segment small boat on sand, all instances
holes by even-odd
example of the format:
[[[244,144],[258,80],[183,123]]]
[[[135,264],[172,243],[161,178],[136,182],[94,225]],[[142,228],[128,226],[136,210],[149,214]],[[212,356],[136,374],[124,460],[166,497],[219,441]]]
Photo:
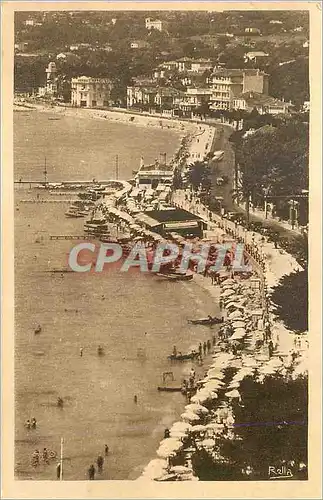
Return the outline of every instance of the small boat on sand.
[[[86,214],[81,213],[77,211],[67,211],[66,213],[65,211],[65,216],[71,218],[81,218],[85,216]]]
[[[183,388],[178,386],[158,386],[157,389],[158,391],[165,392],[182,392],[183,390]]]
[[[193,320],[195,319],[190,319],[187,321],[191,324],[198,325],[211,325],[223,323],[223,319],[221,318],[214,317],[210,317],[208,318],[204,318]]]
[[[172,361],[178,361],[193,360],[198,358],[199,354],[198,352],[191,352],[193,353],[185,354],[171,354],[166,358]]]
[[[193,274],[191,273],[184,273],[176,272],[164,273],[160,272],[155,274],[157,275],[157,276],[168,280],[171,281],[189,281],[193,279]]]

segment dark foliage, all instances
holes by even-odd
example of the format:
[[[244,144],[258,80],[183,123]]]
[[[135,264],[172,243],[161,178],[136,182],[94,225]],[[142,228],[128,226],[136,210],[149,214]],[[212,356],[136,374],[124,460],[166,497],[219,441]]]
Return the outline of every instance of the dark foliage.
[[[308,330],[308,274],[306,270],[285,276],[281,279],[277,287],[275,287],[272,296],[272,301],[276,307],[276,313],[283,321],[288,329],[298,332],[303,332]]]

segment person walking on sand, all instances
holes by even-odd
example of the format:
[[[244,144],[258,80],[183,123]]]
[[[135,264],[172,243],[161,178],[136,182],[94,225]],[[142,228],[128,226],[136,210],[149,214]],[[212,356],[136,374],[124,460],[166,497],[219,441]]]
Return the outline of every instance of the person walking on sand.
[[[203,345],[203,350],[204,356],[206,356],[207,346],[206,342],[204,342]]]
[[[84,356],[83,355],[83,347],[81,347],[80,350],[80,357]]]
[[[37,425],[37,422],[34,416],[31,421],[31,428],[36,429]]]
[[[207,341],[207,352],[210,353],[211,349],[211,342],[209,338]]]
[[[202,357],[202,345],[200,341],[198,349],[199,353],[199,356]]]
[[[137,404],[138,400],[137,395],[134,395],[134,403]]]
[[[61,465],[59,461],[56,466],[56,477],[59,481],[60,477]]]
[[[105,456],[108,456],[109,452],[109,447],[106,443],[104,448],[105,452]]]
[[[96,461],[98,469],[98,471],[101,475],[103,469],[104,457],[103,459],[102,455],[99,455]]]
[[[88,476],[89,480],[94,480],[95,478],[95,468],[93,464],[92,463],[88,470]]]

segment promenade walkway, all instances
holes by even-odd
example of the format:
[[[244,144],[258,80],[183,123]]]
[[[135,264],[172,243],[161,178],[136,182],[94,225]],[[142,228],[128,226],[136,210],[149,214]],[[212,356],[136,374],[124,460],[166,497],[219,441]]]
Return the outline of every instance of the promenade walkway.
[[[241,226],[235,224],[230,221],[223,219],[218,215],[212,212],[200,202],[197,196],[193,195],[190,190],[178,190],[173,193],[173,204],[191,212],[201,217],[204,221],[208,223],[208,237],[212,237],[212,235],[219,237],[222,233],[229,230],[233,233],[235,238],[239,238],[253,247],[264,262],[264,269],[259,265],[257,266],[258,270],[262,275],[268,288],[268,292],[270,297],[270,290],[277,285],[282,277],[296,271],[302,271],[301,267],[292,256],[283,250],[275,247],[273,243],[266,241],[268,240],[258,233],[247,231]],[[298,336],[287,330],[283,324],[272,315],[274,322],[273,334],[278,351],[284,353],[288,352],[295,347]],[[304,349],[304,341],[301,348]]]

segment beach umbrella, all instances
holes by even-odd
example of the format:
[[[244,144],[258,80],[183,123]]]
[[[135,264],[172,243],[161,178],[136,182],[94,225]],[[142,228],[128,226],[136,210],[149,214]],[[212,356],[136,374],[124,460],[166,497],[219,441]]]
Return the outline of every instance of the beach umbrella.
[[[170,430],[170,437],[174,438],[178,438],[181,439],[187,437],[187,433],[183,431],[175,430]]]
[[[268,365],[265,365],[259,369],[259,372],[263,374],[273,374],[278,371],[279,371],[280,368]]]
[[[176,452],[171,450],[166,449],[166,448],[161,447],[156,451],[157,455],[161,458],[167,459],[168,458],[176,455]]]
[[[222,282],[222,284],[223,286],[227,284],[235,284],[237,283],[234,279],[230,278],[226,279]]]
[[[202,389],[198,391],[197,392],[191,399],[192,402],[195,403],[202,403],[211,399],[215,399],[218,397],[216,393],[215,392],[203,389]]]
[[[208,388],[219,388],[225,385],[223,382],[217,379],[209,379],[204,387],[205,389]]]
[[[213,439],[207,438],[209,439],[206,439],[200,442],[201,445],[206,448],[213,448],[217,442]]]
[[[222,290],[224,291],[230,289],[228,290],[232,290],[236,291],[238,288],[238,286],[236,285],[228,284],[224,283],[221,287]]]
[[[209,410],[205,407],[197,403],[193,403],[185,406],[185,410],[187,410],[187,411],[199,414],[205,414],[209,413]]]
[[[232,322],[232,326],[234,329],[241,328],[245,328],[245,326],[246,326],[244,321],[240,320],[236,320]]]
[[[212,422],[212,423],[207,424],[206,427],[207,429],[216,430],[220,430],[224,428],[224,425],[221,423]]]
[[[183,412],[185,413],[181,414],[181,418],[185,421],[192,422],[200,420],[200,417],[194,413],[192,412]]]
[[[254,372],[254,368],[244,367],[243,368],[242,367],[234,377],[233,376],[232,382],[240,381],[244,378],[253,374]]]
[[[168,466],[167,460],[158,458],[160,459],[155,459],[151,460],[147,466],[145,468],[141,477],[148,478],[154,478],[158,477],[163,474],[167,470]]]
[[[167,458],[171,456],[174,456],[179,449],[182,448],[183,444],[181,441],[175,438],[167,438],[162,441],[157,451],[157,455],[161,458]]]
[[[199,425],[194,425],[190,431],[190,433],[204,432],[206,431],[206,427],[205,425],[197,424]]]
[[[234,330],[234,334],[238,335],[245,336],[247,332],[246,332],[245,328],[241,327],[236,328]]]
[[[226,393],[225,394],[226,397],[231,398],[240,398],[240,394],[237,389],[235,389]]]
[[[258,365],[257,361],[253,358],[244,358],[243,361],[243,366],[247,367],[251,367],[254,368],[258,367]]]
[[[221,297],[223,298],[228,297],[235,294],[235,291],[231,289],[228,289],[223,292],[221,292]]]
[[[234,311],[228,315],[228,318],[231,319],[238,319],[238,317],[241,321],[243,318],[243,312],[242,314],[241,310],[238,310]]]
[[[233,334],[229,339],[230,342],[241,341],[243,337],[243,335],[239,334]]]
[[[221,380],[226,377],[225,376],[225,375],[221,370],[216,363],[213,363],[211,366],[208,374],[211,374],[212,377],[210,378],[217,378],[220,380]]]
[[[188,432],[192,427],[192,425],[186,422],[183,422],[179,421],[177,422],[176,422],[172,425],[171,430],[177,430],[185,432]]]
[[[241,303],[234,301],[235,302],[230,302],[226,304],[225,308],[230,309],[228,308],[233,308],[240,309],[244,310],[245,308]]]
[[[230,389],[236,389],[240,387],[240,382],[238,381],[233,381],[235,382],[231,382],[228,387]]]
[[[218,374],[214,375],[212,374],[208,374],[208,380],[220,380],[224,377],[219,377],[219,375]]]

